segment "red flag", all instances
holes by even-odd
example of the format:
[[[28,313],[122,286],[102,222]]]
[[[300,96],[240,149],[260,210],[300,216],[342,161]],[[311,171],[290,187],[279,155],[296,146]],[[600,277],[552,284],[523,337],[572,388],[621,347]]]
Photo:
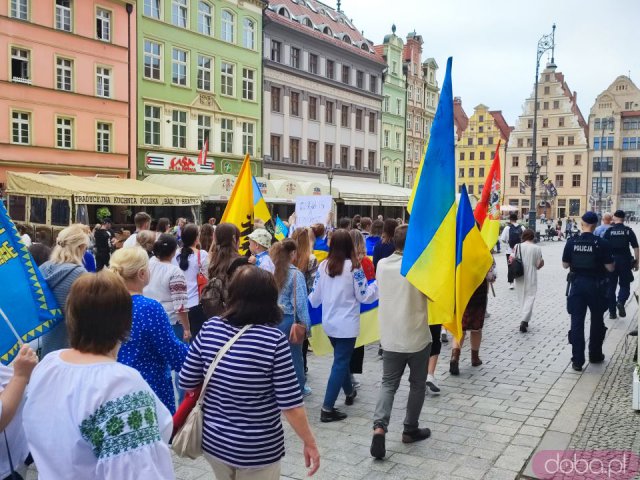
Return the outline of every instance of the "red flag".
[[[208,138],[205,138],[204,141],[202,149],[199,154],[198,159],[198,165],[202,166],[207,164],[208,143]]]
[[[474,211],[474,216],[481,230],[487,216],[493,219],[498,219],[500,210],[501,182],[501,171],[499,151],[501,141],[499,140],[495,153],[493,162],[485,181],[480,201],[478,202]]]

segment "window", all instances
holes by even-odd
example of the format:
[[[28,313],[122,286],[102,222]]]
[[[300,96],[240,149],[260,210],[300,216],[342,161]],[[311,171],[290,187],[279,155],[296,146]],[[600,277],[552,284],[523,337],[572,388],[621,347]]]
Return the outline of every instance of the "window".
[[[233,153],[233,120],[222,118],[221,121],[221,153]]]
[[[464,161],[465,159],[465,152],[460,152],[459,155],[459,159],[460,161]]]
[[[310,120],[317,120],[317,97],[314,97],[310,96],[308,102],[308,115]]]
[[[640,137],[623,137],[622,145],[622,149],[625,150],[636,150],[640,148]],[[612,138],[614,137],[609,137],[611,140],[611,144],[613,143]],[[605,148],[612,148],[612,146],[606,147],[605,145]],[[603,144],[605,143],[604,141]]]
[[[202,151],[205,141],[210,139],[211,129],[211,115],[203,115],[199,114],[197,118],[197,149]]]
[[[144,40],[144,77],[148,79],[159,80],[161,79],[161,44],[148,40]]]
[[[295,47],[291,47],[290,50],[290,65],[291,67],[299,69],[300,67],[300,61],[301,53],[300,49]]]
[[[604,177],[601,179],[597,177],[592,179],[592,192],[599,193],[602,187],[602,193],[606,194],[610,194],[612,191],[612,178],[608,177]],[[622,179],[623,184],[625,180],[637,180],[634,178],[629,179]],[[625,192],[623,187],[622,193],[632,193],[630,192]],[[602,182],[599,181],[602,180]]]
[[[340,166],[343,170],[348,168],[349,148],[350,147],[345,146],[341,146],[340,151]]]
[[[518,138],[517,141],[517,146],[518,148],[522,148],[523,147],[523,143],[524,143],[522,138]]]
[[[104,67],[97,67],[96,72],[96,95],[100,97],[111,98],[111,69]]]
[[[212,5],[205,1],[198,1],[198,32],[202,34],[210,36],[212,33]]]
[[[480,152],[479,156],[479,160],[485,160],[485,152],[483,151],[481,152]]]
[[[397,132],[396,133],[396,150],[400,150],[401,148],[401,133]]]
[[[564,164],[564,156],[562,155],[557,155],[556,158],[556,165],[559,166],[563,166]]]
[[[309,72],[313,74],[317,74],[318,72],[318,55],[311,53],[309,53],[309,63],[308,68]]]
[[[560,105],[560,104],[559,100],[555,100],[553,103],[553,108],[555,109],[559,109]]]
[[[172,0],[172,19],[171,21],[173,25],[183,28],[187,28],[188,10],[187,0]]]
[[[325,122],[329,124],[333,124],[334,122],[334,103],[332,102],[327,101],[326,103],[325,114]]]
[[[271,59],[272,61],[280,63],[281,62],[281,58],[282,46],[281,42],[272,40],[271,43]]]
[[[384,134],[383,139],[384,139],[383,144],[384,148],[389,148],[389,141],[390,133],[388,130],[384,130]]]
[[[69,200],[63,199],[52,199],[51,206],[51,224],[55,226],[68,226],[70,219],[70,213]]]
[[[543,166],[543,167],[548,165],[548,157],[545,155],[544,155],[540,157],[541,159],[541,166]]]
[[[356,84],[357,88],[364,88],[364,72],[363,72],[359,70],[356,73]]]
[[[160,146],[160,107],[157,106],[145,105],[144,116],[144,144]]]
[[[469,185],[468,188],[468,193],[472,195],[474,194],[474,185]]]
[[[530,137],[526,139],[526,143],[527,147],[531,147],[532,145],[532,138]]]
[[[309,165],[315,166],[317,163],[317,146],[318,146],[317,142],[313,141],[308,141],[308,161]]]
[[[513,156],[512,159],[512,167],[519,167],[519,157],[517,156]]]
[[[17,19],[24,20],[28,20],[28,16],[29,8],[28,0],[11,0],[11,9],[10,16]]]
[[[47,199],[42,197],[30,197],[30,212],[29,219],[30,223],[42,224],[46,224]]]
[[[349,84],[350,80],[350,67],[346,65],[342,65],[342,72],[341,79],[342,83]]]
[[[407,95],[408,93],[408,99],[411,100],[413,99],[413,86],[411,85],[409,85]]]
[[[344,127],[349,127],[349,114],[350,116],[349,110],[349,106],[345,105],[341,105],[341,126]]]
[[[13,82],[31,84],[30,73],[30,52],[27,50],[14,47],[11,47],[11,74]]]
[[[359,109],[356,109],[356,117],[355,122],[356,120],[356,124],[355,126],[356,130],[363,130],[363,114],[364,116],[363,110]]]
[[[581,175],[579,174],[573,174],[572,177],[572,187],[580,187],[581,183]]]
[[[244,100],[253,101],[255,100],[255,71],[247,68],[243,68],[243,92],[242,97]]]
[[[550,94],[550,88],[549,86],[545,86],[544,89],[544,93],[545,95]]]
[[[111,149],[111,126],[109,123],[97,122],[97,136],[96,141],[97,151],[103,153],[109,153]]]
[[[244,154],[254,155],[254,138],[255,124],[248,122],[242,122],[242,146]]]
[[[222,95],[233,96],[234,94],[234,80],[235,82],[234,73],[234,65],[226,62],[221,62],[221,91]]]
[[[480,167],[479,170],[478,175],[480,178],[484,178],[485,174],[485,169],[484,167]]]
[[[107,42],[111,42],[111,12],[107,10],[100,8],[96,8],[96,35],[98,39]]]
[[[68,91],[72,91],[72,82],[73,60],[58,57],[56,60],[56,88],[59,90]]]
[[[187,85],[188,71],[188,52],[184,50],[176,48],[172,48],[172,83],[176,85],[185,86]]]
[[[157,19],[160,19],[160,6],[161,0],[144,0],[143,13],[146,16]]]
[[[541,138],[542,146],[548,146],[548,137],[543,137]]]
[[[558,187],[563,187],[564,185],[564,176],[561,174],[557,174],[555,177],[555,186]]]
[[[17,144],[28,145],[30,142],[30,113],[14,111],[12,114],[12,143]]]
[[[565,123],[565,121],[564,117],[559,117],[558,120],[558,126],[560,127],[564,127]]]
[[[300,140],[296,138],[290,138],[290,159],[292,163],[296,163],[296,164],[300,163]]]
[[[406,129],[409,130],[412,128],[413,117],[410,113],[407,117],[406,124]]]
[[[212,66],[213,60],[211,57],[200,55],[198,55],[197,60],[197,89],[205,91],[212,91]]]
[[[327,59],[326,62],[326,77],[330,79],[334,79],[335,77],[335,62],[332,60]]]
[[[459,168],[458,171],[458,176],[459,178],[463,178],[465,175],[465,169],[463,168]]]
[[[470,152],[469,159],[471,161],[475,160],[475,152]]]
[[[544,110],[548,110],[549,108],[549,102],[547,101],[546,100],[543,104],[543,108]]]
[[[533,121],[532,119],[528,119],[527,122],[527,128],[530,129],[531,129],[533,125]]]
[[[479,138],[478,139],[478,145],[483,145],[483,140],[485,140],[481,137]]]
[[[243,47],[248,49],[255,50],[255,23],[252,19],[244,18],[243,23]]]
[[[478,132],[481,133],[483,133],[484,129],[484,127],[483,126],[479,126],[478,128]]]
[[[179,110],[172,110],[172,146],[175,148],[179,148],[186,149],[187,118],[187,112]]]
[[[333,167],[334,165],[334,145],[330,144],[325,144],[324,159],[325,166],[329,167]]]
[[[402,103],[401,99],[396,99],[396,114],[398,115],[402,115]]]
[[[625,120],[623,123],[623,129],[626,130],[637,130],[640,126],[638,121],[636,120]],[[600,128],[599,124],[601,120],[597,119],[596,120],[596,124],[595,128],[598,129]]]
[[[512,175],[510,178],[510,187],[515,188],[516,188],[519,186],[518,177],[517,175]]]
[[[419,132],[420,130],[419,125],[420,127],[420,119],[416,114],[415,121],[415,132]]]
[[[56,29],[65,31],[70,32],[72,31],[72,19],[71,0],[56,0],[55,15],[55,23]]]
[[[293,116],[299,116],[300,114],[300,94],[297,92],[291,92],[290,95],[290,114]]]
[[[369,112],[369,133],[375,133],[376,131],[375,124],[376,126],[376,117],[375,113],[371,112],[370,114]]]
[[[636,193],[634,194],[640,193],[640,178],[621,178],[621,194],[630,193]]]
[[[57,148],[70,149],[73,147],[73,119],[70,118],[58,117],[56,121],[57,129],[56,134],[56,144]]]
[[[376,153],[375,151],[368,151],[368,167],[369,171],[375,171]]]
[[[543,128],[547,128],[548,126],[548,118],[543,118],[543,125],[542,123]]]
[[[271,138],[271,157],[273,161],[281,161],[281,137],[276,135],[272,135]]]
[[[559,145],[557,146],[564,146],[565,142],[564,140],[565,140],[564,136],[559,136],[557,140],[558,140],[557,144]]]
[[[593,162],[593,172],[599,172],[601,167],[603,172],[611,172],[613,167],[613,157],[604,157],[602,160],[598,157],[594,157]],[[632,158],[622,158],[622,172],[640,171],[636,168],[638,159]]]
[[[468,173],[469,178],[473,178],[475,175],[475,173],[474,168],[469,168]]]
[[[232,44],[234,40],[234,15],[230,12],[226,10],[223,10],[222,15],[221,39]]]
[[[488,137],[488,143],[489,145],[493,145],[494,142],[494,138],[492,137]]]
[[[636,172],[640,171],[640,158],[622,158],[622,172]],[[612,157],[605,157],[602,163],[603,167],[603,171],[612,171]],[[596,171],[596,164],[594,163],[594,171]],[[594,159],[594,162],[597,160],[599,159]]]
[[[363,170],[363,150],[361,149],[355,149],[355,169],[359,171]]]
[[[384,165],[383,168],[383,183],[388,183],[388,171],[389,167],[386,165]]]

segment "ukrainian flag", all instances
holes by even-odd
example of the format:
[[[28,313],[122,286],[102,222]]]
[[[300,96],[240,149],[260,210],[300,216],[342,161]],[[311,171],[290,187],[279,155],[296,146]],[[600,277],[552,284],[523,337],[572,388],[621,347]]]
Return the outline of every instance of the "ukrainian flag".
[[[274,235],[277,240],[280,241],[284,240],[288,236],[289,230],[279,217],[279,215],[277,215],[275,223],[275,231]]]
[[[448,330],[457,338],[462,337],[462,318],[470,298],[478,287],[485,279],[486,275],[493,263],[493,258],[476,224],[472,208],[467,194],[466,185],[463,184],[457,213],[456,238],[455,247],[456,251],[455,312],[456,323]]]
[[[267,205],[263,197],[259,186],[255,177],[252,176],[253,199],[253,203],[254,219],[258,219],[262,220],[265,224],[271,220],[271,215]]]
[[[448,324],[455,320],[456,229],[455,172],[455,155],[453,101],[451,76],[452,58],[449,58],[439,104],[431,131],[430,140],[415,187],[415,193],[412,199],[412,207],[401,271],[412,284],[426,295],[430,301],[429,310],[429,324]]]
[[[313,252],[319,264],[326,259],[328,255],[329,251],[329,247],[326,238],[316,238],[314,246]]]

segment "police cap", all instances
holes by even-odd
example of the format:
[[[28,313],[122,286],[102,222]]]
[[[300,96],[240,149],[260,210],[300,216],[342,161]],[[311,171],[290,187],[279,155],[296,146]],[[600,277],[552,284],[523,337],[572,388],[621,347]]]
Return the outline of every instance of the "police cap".
[[[598,218],[597,214],[591,211],[587,211],[581,218],[584,223],[589,224],[595,224],[598,222]]]
[[[621,219],[624,219],[625,217],[625,213],[624,211],[619,209],[614,212],[614,217]]]

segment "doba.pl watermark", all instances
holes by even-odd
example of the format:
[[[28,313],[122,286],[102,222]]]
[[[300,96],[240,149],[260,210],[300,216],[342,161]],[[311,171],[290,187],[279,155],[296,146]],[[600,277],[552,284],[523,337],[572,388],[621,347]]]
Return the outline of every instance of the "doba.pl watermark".
[[[640,457],[635,452],[618,450],[544,450],[535,454],[532,460],[532,467],[533,471],[539,479],[549,480],[554,479],[603,479],[632,480],[640,470]]]

